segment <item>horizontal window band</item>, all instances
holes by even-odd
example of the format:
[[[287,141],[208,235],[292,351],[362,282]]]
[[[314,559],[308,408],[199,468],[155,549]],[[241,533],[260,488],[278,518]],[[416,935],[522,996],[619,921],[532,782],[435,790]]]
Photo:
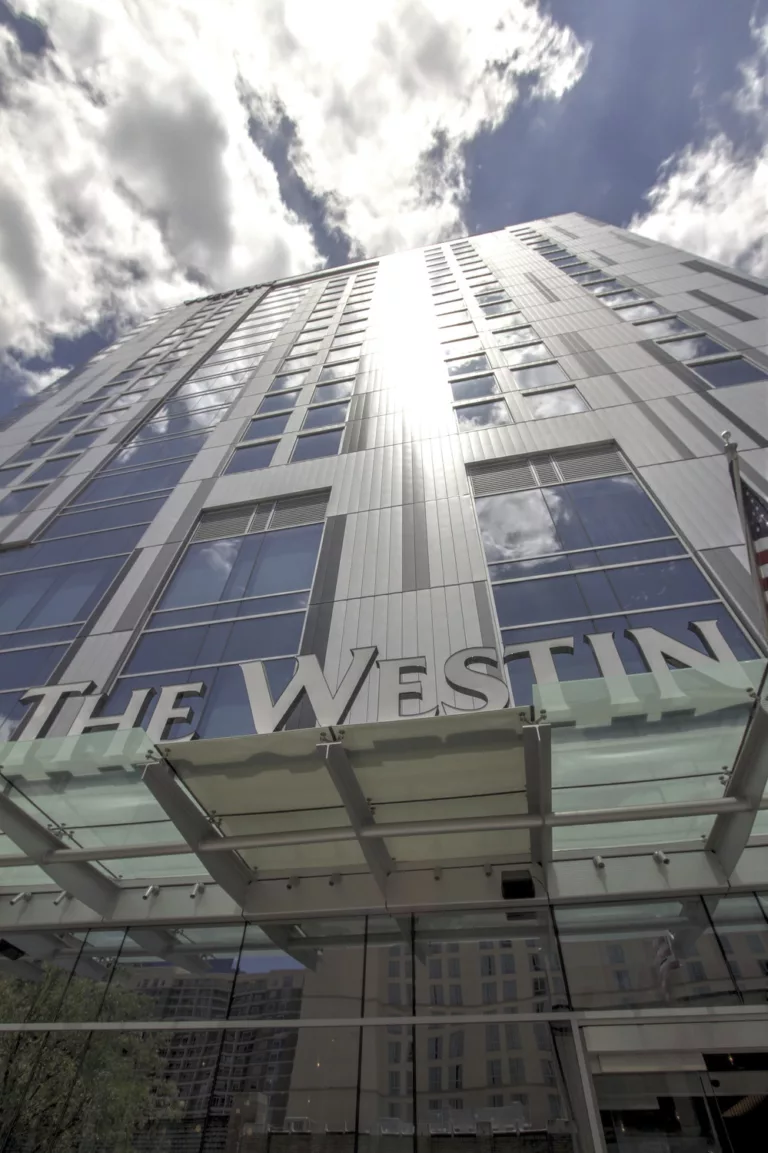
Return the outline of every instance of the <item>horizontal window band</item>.
[[[149,670],[139,673],[121,673],[117,680],[116,685],[123,681],[127,681],[167,674],[187,673],[191,676],[208,671],[215,671],[220,668],[240,666],[245,663],[244,659],[232,661],[221,661],[215,664],[203,666],[187,666],[168,668],[161,668]],[[289,659],[295,659],[299,654],[290,652],[266,657],[257,657],[247,658],[251,660],[257,660],[266,664],[275,661],[281,661]],[[3,690],[7,691],[23,691],[21,690]]]
[[[537,560],[555,558],[567,555],[573,555],[585,552],[591,552],[601,549],[629,547],[645,544],[657,543],[669,540],[678,540],[673,533],[664,536],[630,541],[624,541],[613,544],[596,545],[573,549],[561,550],[556,552],[544,553],[529,557],[517,558],[511,558],[507,560],[486,561],[489,569],[498,564],[518,563],[518,561]]]
[[[576,569],[567,569],[560,572],[550,573],[535,573],[527,576],[495,580],[491,577],[493,587],[518,583],[525,583],[552,578],[574,576],[586,573],[604,572],[620,569],[639,567],[692,559],[687,552],[669,556],[654,558],[641,559],[613,564],[598,563],[591,567]],[[524,563],[528,558],[522,558],[522,560],[514,560],[501,563]]]
[[[256,612],[233,617],[219,618],[212,618],[208,620],[176,625],[164,625],[152,628],[151,623],[143,629],[142,636],[153,635],[163,632],[177,632],[184,629],[201,629],[220,624],[243,622],[256,619],[265,619],[288,615],[294,615],[305,612],[308,606],[304,605],[260,614]]]
[[[238,604],[253,600],[272,599],[276,596],[294,596],[312,592],[310,587],[303,589],[296,589],[289,592],[281,593],[264,594],[260,597],[254,597],[232,598],[220,601],[203,602],[169,608],[162,608],[158,605],[153,611],[153,615],[158,613],[179,612],[189,611],[193,609],[212,607],[219,607],[229,604]],[[290,611],[303,611],[298,608]],[[303,524],[297,527],[304,527]]]
[[[713,604],[724,607],[723,602],[717,599],[709,600],[630,609],[619,609],[603,613],[592,613],[582,616],[564,619],[540,620],[506,625],[500,622],[500,629],[502,633],[523,629],[535,628],[552,625],[564,626],[585,621],[597,620],[642,615],[647,613],[666,612],[690,608],[705,607]]]

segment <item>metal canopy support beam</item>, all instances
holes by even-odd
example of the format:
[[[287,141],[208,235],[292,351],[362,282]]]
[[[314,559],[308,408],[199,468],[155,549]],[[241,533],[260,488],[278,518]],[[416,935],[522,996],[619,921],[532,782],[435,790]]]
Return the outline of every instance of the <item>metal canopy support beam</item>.
[[[363,830],[375,824],[367,801],[361,790],[348,756],[347,752],[340,741],[318,744],[317,749],[325,761],[327,770],[345,809],[370,872],[382,893],[386,896],[387,880],[394,868],[392,859],[382,839],[364,839]]]
[[[522,735],[526,780],[526,790],[529,813],[541,817],[541,824],[530,829],[530,848],[531,860],[541,865],[545,872],[552,859],[552,826],[550,822],[552,810],[551,769],[551,727],[547,724],[531,724],[523,726]]]
[[[150,762],[144,768],[143,782],[181,835],[192,853],[198,857],[204,869],[237,904],[242,906],[245,902],[248,888],[255,876],[231,848],[223,852],[208,852],[200,846],[203,841],[221,838],[221,834],[178,781],[174,772],[165,760]]]
[[[386,903],[388,879],[394,868],[394,863],[382,838],[365,838],[363,830],[372,829],[375,823],[367,801],[360,787],[346,750],[340,741],[318,744],[317,749],[325,761],[327,770],[345,809],[370,872]],[[395,921],[404,939],[410,942],[411,932],[409,918],[399,916]],[[417,946],[417,956],[423,960],[421,946]]]
[[[184,839],[191,852],[197,856],[205,870],[228,896],[241,908],[247,904],[248,890],[256,876],[232,849],[214,850],[209,846],[224,838],[180,783],[171,767],[165,759],[147,762],[143,775],[144,783]],[[295,959],[300,960],[290,950],[287,931],[275,928],[268,930],[260,926],[278,948]],[[300,962],[314,969],[314,955],[309,959],[303,957]]]
[[[54,883],[102,916],[107,916],[115,906],[119,892],[118,886],[112,882],[94,866],[85,862],[54,862],[49,860],[48,854],[66,847],[55,835],[43,827],[6,796],[0,796],[0,828],[12,842],[48,875]]]
[[[768,701],[758,698],[723,796],[740,802],[743,807],[740,811],[720,814],[716,817],[705,848],[715,855],[726,877],[730,877],[736,867],[749,839],[768,781]]]

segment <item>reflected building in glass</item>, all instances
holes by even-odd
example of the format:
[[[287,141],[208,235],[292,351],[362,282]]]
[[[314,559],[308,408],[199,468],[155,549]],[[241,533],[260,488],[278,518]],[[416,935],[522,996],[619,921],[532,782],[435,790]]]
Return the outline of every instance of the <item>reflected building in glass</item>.
[[[766,634],[721,432],[737,442],[741,477],[768,534],[768,286],[753,277],[573,213],[491,233],[191,301],[153,317],[6,418],[0,435],[0,1150],[17,1153],[330,1153],[570,1151],[725,1153],[756,1148],[768,1119],[768,880]]]

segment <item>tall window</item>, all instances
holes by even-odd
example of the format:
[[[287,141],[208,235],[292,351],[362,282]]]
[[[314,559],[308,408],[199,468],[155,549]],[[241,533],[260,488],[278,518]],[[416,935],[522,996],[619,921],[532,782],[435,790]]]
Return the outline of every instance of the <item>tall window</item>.
[[[126,663],[106,711],[121,712],[136,688],[204,682],[205,696],[185,698],[195,713],[189,724],[175,724],[166,739],[187,735],[191,727],[201,738],[254,732],[240,662],[263,660],[273,698],[277,698],[293,674],[323,532],[327,494],[312,495],[218,511],[203,518],[148,621],[141,638]]]
[[[473,471],[477,514],[504,645],[522,647],[506,664],[517,703],[532,700],[533,667],[524,645],[537,641],[567,638],[552,654],[560,681],[602,676],[587,636],[598,633],[612,634],[627,673],[647,671],[639,649],[624,633],[628,629],[651,626],[706,655],[705,642],[688,627],[690,621],[713,620],[738,660],[752,659],[755,651],[672,529],[615,449],[597,449],[523,461],[496,462]]]

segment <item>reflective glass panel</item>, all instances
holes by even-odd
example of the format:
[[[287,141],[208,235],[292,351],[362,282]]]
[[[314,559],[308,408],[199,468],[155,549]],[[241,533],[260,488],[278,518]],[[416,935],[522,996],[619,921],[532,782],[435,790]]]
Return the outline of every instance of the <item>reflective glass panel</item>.
[[[0,516],[16,514],[26,508],[43,490],[43,487],[19,489],[8,493],[0,502]]]
[[[246,440],[257,439],[280,434],[284,431],[289,417],[289,413],[283,413],[279,415],[260,417],[251,421],[246,430],[242,439]],[[275,400],[278,398],[269,398]]]
[[[545,360],[552,356],[544,343],[538,343],[530,344],[516,349],[506,348],[502,350],[505,352],[505,362],[510,367],[520,366],[534,362]]]
[[[236,449],[225,469],[225,474],[256,470],[268,467],[271,462],[278,443],[277,441],[269,441]]]
[[[299,395],[299,391],[281,393],[278,395],[267,395],[261,401],[257,410],[258,414],[276,412],[295,407]]]
[[[299,436],[294,447],[291,460],[296,461],[336,455],[340,447],[343,430],[339,429],[328,432]]]
[[[333,383],[319,385],[315,389],[312,395],[311,402],[314,404],[343,399],[352,396],[354,389],[354,381],[350,379]]]
[[[0,469],[0,487],[8,487],[14,483],[18,477],[22,475],[28,467],[27,463],[19,466],[4,468]]]
[[[516,387],[521,390],[532,388],[545,387],[568,382],[568,378],[558,363],[542,364],[524,368],[512,370],[511,374]]]
[[[692,360],[701,357],[716,356],[732,351],[707,336],[695,336],[672,339],[660,342],[659,346],[676,359],[682,361]]]
[[[307,410],[302,426],[303,429],[319,428],[326,427],[345,422],[349,407],[349,403],[340,403],[311,408]]]
[[[588,405],[576,388],[565,388],[548,391],[543,391],[539,395],[531,394],[525,398],[526,405],[531,416],[536,419],[569,414],[588,410]]]
[[[740,357],[732,359],[708,364],[695,365],[695,372],[715,388],[726,387],[755,382],[768,381],[768,373]]]
[[[667,311],[656,303],[647,301],[642,303],[616,309],[617,314],[624,320],[632,322],[636,322],[656,317],[664,316]]]
[[[488,371],[490,368],[490,364],[485,354],[480,354],[448,362],[447,367],[448,374],[450,377],[473,373]]]
[[[355,374],[358,367],[358,360],[353,360],[342,364],[325,366],[322,370],[318,379],[320,383],[344,379]]]
[[[451,382],[451,387],[454,399],[458,401],[485,397],[500,391],[498,383],[493,373],[475,377]]]
[[[512,417],[506,404],[502,399],[479,404],[463,405],[455,408],[456,417],[460,430],[465,431],[512,423]]]
[[[690,326],[676,316],[671,316],[660,320],[642,321],[637,325],[638,331],[644,338],[654,338],[692,331]]]
[[[505,348],[511,345],[524,344],[537,340],[537,335],[531,326],[521,326],[509,329],[498,329],[494,331]]]
[[[152,467],[135,469],[128,472],[98,477],[89,483],[77,496],[72,503],[77,505],[106,500],[114,500],[126,496],[168,488],[176,484],[189,466],[187,461],[180,461]]]
[[[511,301],[506,302],[492,303],[483,306],[483,311],[486,316],[490,317],[510,314],[514,314],[518,311],[514,307]]]
[[[280,391],[300,387],[305,381],[307,376],[307,372],[301,372],[285,375],[277,375],[269,388],[269,392]]]

